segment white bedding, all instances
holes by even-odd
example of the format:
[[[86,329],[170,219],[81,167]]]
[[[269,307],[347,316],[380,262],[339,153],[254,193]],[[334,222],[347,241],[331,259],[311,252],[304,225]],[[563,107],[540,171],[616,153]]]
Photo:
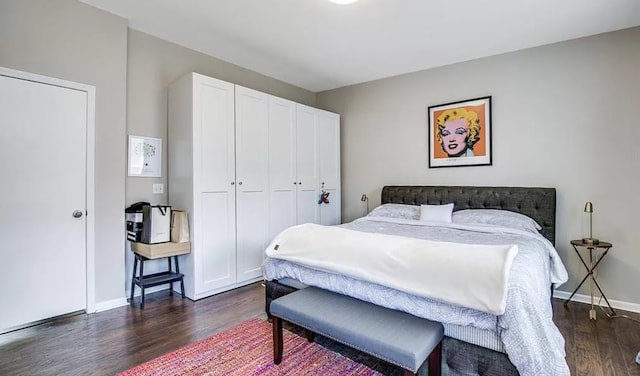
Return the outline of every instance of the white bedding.
[[[414,295],[376,283],[315,269],[294,263],[267,257],[263,266],[264,279],[293,278],[305,284],[317,286],[394,309],[406,311],[418,316],[441,322],[445,325],[472,326],[477,328],[497,332],[511,361],[522,375],[568,375],[569,371],[565,360],[564,339],[553,322],[550,301],[550,283],[561,284],[567,280],[567,272],[550,242],[541,236],[522,231],[492,226],[475,226],[448,224],[444,226],[412,220],[366,217],[341,226],[357,231],[405,236],[414,238],[474,244],[516,244],[519,251],[513,262],[508,284],[506,307],[503,315],[495,315]]]
[[[498,315],[504,313],[507,293],[507,282],[512,262],[518,251],[516,245],[481,245],[425,240],[391,235],[366,233],[333,226],[325,226],[308,223],[289,228],[279,234],[266,249],[267,256],[307,266],[314,269],[335,273],[386,286],[412,294],[474,309]],[[415,265],[423,266],[416,269]]]

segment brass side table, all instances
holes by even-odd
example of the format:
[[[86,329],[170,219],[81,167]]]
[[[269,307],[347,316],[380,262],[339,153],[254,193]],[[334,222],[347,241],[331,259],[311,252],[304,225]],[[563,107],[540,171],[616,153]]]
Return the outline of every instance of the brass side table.
[[[589,314],[590,320],[596,320],[596,312],[594,308],[594,291],[593,286],[595,285],[606,302],[611,313],[609,317],[617,315],[616,313],[610,304],[606,296],[599,285],[594,275],[594,273],[599,264],[606,255],[612,246],[611,243],[601,241],[596,244],[592,244],[586,243],[581,240],[572,240],[571,243],[580,260],[588,272],[583,279],[570,296],[564,303],[565,307],[588,278],[590,281],[590,286],[591,308]],[[586,262],[580,252],[580,249],[588,250],[589,256],[589,263]],[[598,257],[596,250],[603,250],[602,254]],[[594,251],[596,251],[596,255],[594,255]]]

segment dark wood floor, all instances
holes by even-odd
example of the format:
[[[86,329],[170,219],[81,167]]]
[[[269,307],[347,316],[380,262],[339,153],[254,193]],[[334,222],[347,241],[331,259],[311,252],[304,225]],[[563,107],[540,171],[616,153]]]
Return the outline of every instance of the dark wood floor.
[[[137,307],[128,306],[90,315],[81,315],[6,334],[0,336],[0,375],[112,375],[119,372],[254,317],[266,318],[264,311],[264,289],[259,283],[244,287],[195,302],[172,295],[165,291],[148,295],[144,312]],[[561,301],[553,300],[554,320],[566,339],[567,359],[572,375],[640,375],[640,366],[633,361],[640,348],[640,322],[620,318],[607,320],[599,311],[597,322],[588,321],[588,305],[572,302],[566,310]],[[640,314],[621,312],[639,320]]]
[[[589,320],[590,305],[572,302],[565,308],[562,301],[553,299],[554,321],[565,338],[566,358],[572,375],[581,376],[593,375],[620,376],[624,375],[635,376],[640,376],[640,365],[635,362],[635,358],[640,350],[640,314],[616,310],[621,317],[609,319],[604,312],[597,307],[597,321]],[[632,318],[623,318],[622,315]]]

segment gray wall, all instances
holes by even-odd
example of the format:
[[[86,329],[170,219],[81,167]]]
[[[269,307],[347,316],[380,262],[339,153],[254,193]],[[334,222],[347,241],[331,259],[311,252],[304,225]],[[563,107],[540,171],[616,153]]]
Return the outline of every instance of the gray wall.
[[[195,72],[312,106],[315,106],[315,93],[273,79],[220,60],[129,28],[128,38],[127,121],[127,133],[131,134],[163,138],[163,148],[166,148],[167,122],[167,100],[166,89],[169,84],[185,74]],[[164,183],[166,189],[167,173],[166,151],[163,155],[162,178],[127,177],[126,199],[128,203],[144,200],[156,203],[167,203],[166,190],[164,195],[151,195],[153,183]]]
[[[131,268],[130,263],[125,264],[131,257],[124,235],[124,207],[133,202],[142,200],[160,204],[167,202],[167,194],[155,195],[151,193],[153,183],[166,183],[166,86],[181,75],[194,71],[312,106],[315,105],[315,93],[310,92],[222,61],[133,30],[129,30],[125,19],[73,0],[0,0],[0,66],[92,85],[96,86],[96,149],[95,166],[96,208],[96,302],[103,307],[121,303],[129,286]],[[127,138],[129,134],[163,138],[163,178],[127,177]],[[160,268],[156,265],[149,265],[148,272]]]
[[[156,204],[164,204],[168,203],[167,186],[167,101],[166,89],[169,84],[188,72],[196,72],[311,106],[315,105],[315,93],[299,88],[183,47],[135,30],[129,29],[128,41],[127,118],[127,134],[163,138],[162,173],[160,178],[126,177],[126,198],[127,204],[139,201],[146,201]],[[145,263],[145,267],[150,273],[162,270],[167,266],[162,259],[152,263]],[[130,285],[130,272],[133,262],[132,253],[126,251],[127,289]],[[152,194],[153,183],[164,183],[165,195]]]
[[[640,203],[635,187],[640,183],[637,142],[640,130],[635,112],[640,101],[640,28],[636,28],[444,67],[321,93],[317,97],[317,106],[342,114],[343,217],[345,221],[361,216],[366,211],[359,199],[363,192],[371,196],[371,207],[379,201],[380,187],[386,184],[459,184],[552,186],[558,188],[557,247],[573,278],[561,288],[570,292],[584,272],[568,245],[568,240],[585,236],[583,207],[586,200],[594,201],[594,235],[615,244],[599,269],[599,279],[608,297],[640,305],[640,253],[636,249],[640,239],[635,212]],[[152,182],[166,183],[166,159],[162,178],[126,178],[126,134],[135,134],[166,138],[166,85],[184,73],[195,71],[310,105],[316,105],[314,94],[129,29],[128,42],[126,20],[72,0],[1,0],[0,5],[0,66],[21,70],[97,86],[96,121],[96,302],[105,302],[123,298],[125,275],[124,260],[125,250],[122,207],[136,200],[166,203],[166,195],[151,195]],[[493,166],[427,169],[426,106],[486,95],[493,95]]]
[[[123,167],[125,163],[126,69],[126,52],[127,25],[126,20],[73,0],[1,0],[0,5],[0,66],[92,85],[96,87],[95,204],[96,212],[89,215],[95,215],[96,237],[95,259],[96,271],[96,303],[123,298],[124,264],[124,230],[123,217],[125,179]]]
[[[341,114],[343,217],[346,222],[362,215],[366,210],[360,199],[362,192],[370,195],[372,207],[379,203],[381,186],[391,184],[548,186],[557,188],[557,248],[572,277],[560,290],[573,291],[585,272],[568,241],[586,236],[588,228],[583,210],[586,200],[594,203],[594,236],[612,242],[614,246],[599,268],[598,279],[607,297],[640,306],[640,234],[638,230],[640,199],[637,188],[640,183],[639,153],[640,125],[638,118],[640,99],[640,28],[625,30],[462,63],[319,93],[317,99],[318,106]],[[427,162],[427,106],[488,95],[493,97],[493,166],[428,169]]]

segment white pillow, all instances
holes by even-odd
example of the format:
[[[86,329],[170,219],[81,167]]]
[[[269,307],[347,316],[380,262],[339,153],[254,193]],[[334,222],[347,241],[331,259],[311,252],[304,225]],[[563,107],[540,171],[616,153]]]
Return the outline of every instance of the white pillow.
[[[462,224],[485,224],[513,228],[534,233],[538,233],[542,228],[535,220],[523,214],[506,210],[492,209],[467,209],[454,212],[452,218],[453,223]]]
[[[420,216],[420,207],[416,205],[400,204],[394,204],[390,203],[381,205],[373,209],[367,216],[380,217],[384,217],[406,219],[410,219],[417,220]]]
[[[449,204],[439,205],[421,205],[420,210],[421,208],[420,220],[423,221],[441,222],[450,223],[452,222],[452,213],[454,205],[453,202]]]

